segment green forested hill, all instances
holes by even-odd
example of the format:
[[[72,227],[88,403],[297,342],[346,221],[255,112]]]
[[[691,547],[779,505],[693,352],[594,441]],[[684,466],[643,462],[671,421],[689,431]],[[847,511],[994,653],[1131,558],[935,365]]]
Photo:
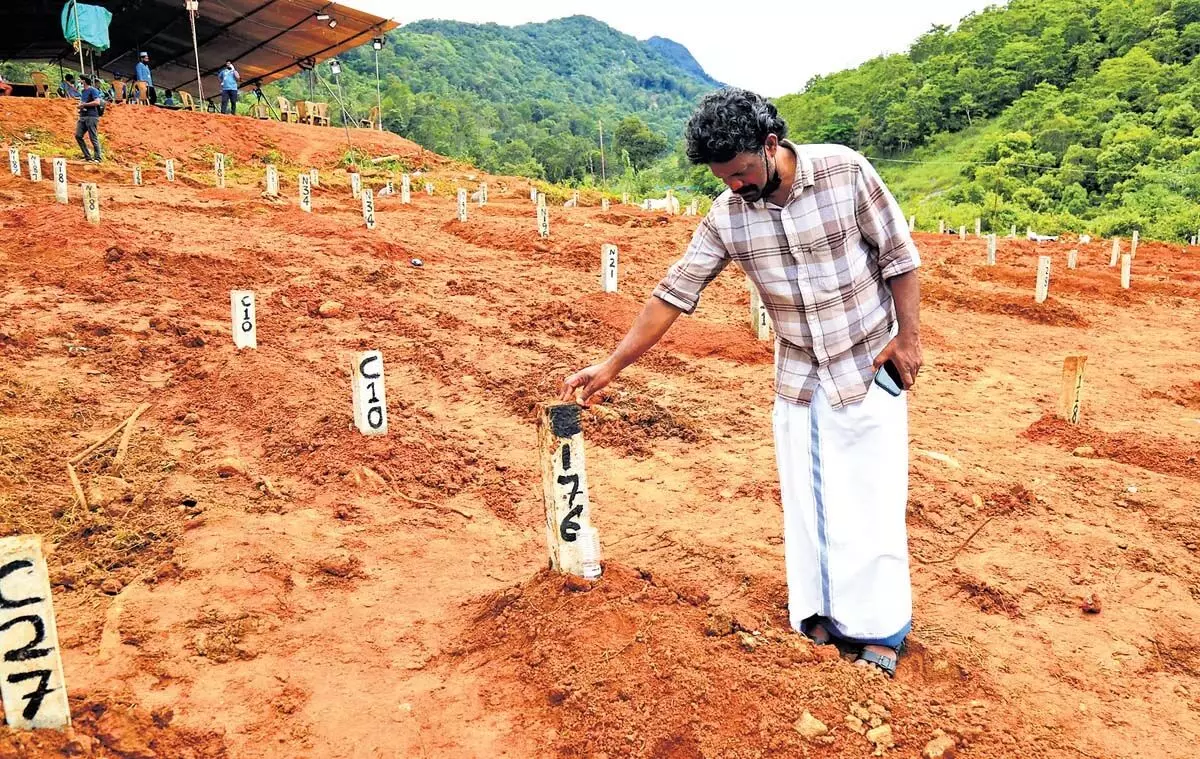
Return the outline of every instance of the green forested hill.
[[[1017,0],[964,18],[956,29],[935,27],[915,41],[907,53],[877,58],[855,69],[811,80],[803,93],[782,98],[777,102],[797,140],[847,143],[873,157],[904,205],[921,218],[927,228],[943,216],[958,226],[981,216],[991,230],[1007,230],[1011,224],[1047,232],[1070,230],[1125,235],[1135,229],[1157,237],[1181,239],[1197,233],[1200,214],[1200,0]]]
[[[622,174],[626,156],[635,169],[650,164],[678,139],[688,115],[701,94],[720,85],[708,76],[683,47],[668,40],[641,42],[587,16],[578,16],[512,27],[443,21],[420,21],[391,32],[380,56],[384,126],[442,154],[467,159],[490,171],[578,181],[601,174],[599,143],[600,121],[605,133],[607,175]],[[353,110],[362,116],[376,102],[374,50],[368,44],[342,56],[341,85]],[[279,90],[293,98],[308,98],[309,81],[303,74],[281,83]],[[328,93],[319,90],[316,97],[328,101]],[[329,78],[328,66],[321,66],[321,76]]]

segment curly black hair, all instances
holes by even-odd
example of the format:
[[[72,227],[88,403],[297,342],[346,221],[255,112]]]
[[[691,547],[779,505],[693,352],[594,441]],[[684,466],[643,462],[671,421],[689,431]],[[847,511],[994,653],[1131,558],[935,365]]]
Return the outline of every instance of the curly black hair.
[[[781,140],[787,135],[787,127],[774,105],[755,93],[739,88],[725,88],[706,95],[688,122],[685,132],[688,158],[694,164],[725,163],[741,152],[757,152],[765,143],[768,134],[775,134]]]

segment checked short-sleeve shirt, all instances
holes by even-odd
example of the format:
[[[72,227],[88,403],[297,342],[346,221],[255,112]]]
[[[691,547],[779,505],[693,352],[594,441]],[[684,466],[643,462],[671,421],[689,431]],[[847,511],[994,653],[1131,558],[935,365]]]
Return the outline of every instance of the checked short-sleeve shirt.
[[[780,144],[797,155],[796,179],[782,208],[764,199],[750,203],[728,190],[718,197],[694,234],[684,255],[653,291],[657,297],[689,314],[695,310],[704,287],[732,260],[740,266],[757,289],[775,328],[776,393],[787,400],[807,406],[820,385],[834,408],[841,408],[865,399],[874,375],[872,361],[891,338],[896,318],[888,279],[919,268],[920,258],[901,210],[868,160],[849,148],[835,145],[795,145],[785,140]]]

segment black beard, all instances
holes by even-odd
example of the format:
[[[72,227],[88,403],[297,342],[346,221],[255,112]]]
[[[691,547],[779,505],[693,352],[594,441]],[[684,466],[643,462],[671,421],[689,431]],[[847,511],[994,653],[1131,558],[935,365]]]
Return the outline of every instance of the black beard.
[[[754,186],[744,188],[736,193],[744,200],[750,203],[756,202],[773,194],[781,186],[781,179],[776,166],[773,176],[769,176],[764,186],[761,190]],[[766,157],[764,153],[764,164],[766,164]]]

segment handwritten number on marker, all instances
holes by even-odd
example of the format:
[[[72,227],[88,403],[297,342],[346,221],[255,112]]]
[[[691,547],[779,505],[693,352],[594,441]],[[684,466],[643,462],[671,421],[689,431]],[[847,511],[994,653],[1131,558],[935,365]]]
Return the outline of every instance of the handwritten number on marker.
[[[564,474],[557,477],[558,485],[571,485],[571,489],[568,493],[568,512],[560,524],[560,537],[567,542],[574,542],[577,538],[576,534],[582,527],[576,519],[582,514],[583,504],[575,505],[574,501],[582,491],[580,487],[580,478],[578,474]],[[561,455],[564,472],[571,468],[571,458],[569,445],[564,444],[561,450]]]
[[[12,619],[0,626],[0,633],[20,623],[28,623],[33,627],[34,633],[33,639],[24,645],[4,653],[4,661],[9,662],[25,661],[43,657],[49,655],[53,649],[47,648],[34,648],[45,640],[45,623],[39,615],[24,615]]]
[[[0,567],[0,583],[9,575],[21,569],[28,569],[33,567],[33,562],[22,559],[18,559],[10,562]],[[39,597],[16,600],[5,598],[1,589],[0,592],[0,608],[10,609],[17,608],[33,604],[40,603],[43,599]]]
[[[10,674],[7,678],[7,683],[14,684],[39,677],[38,686],[31,692],[21,697],[29,702],[22,711],[22,716],[27,720],[34,720],[46,696],[57,689],[50,688],[49,684],[52,674],[51,670],[35,670],[27,672]]]

